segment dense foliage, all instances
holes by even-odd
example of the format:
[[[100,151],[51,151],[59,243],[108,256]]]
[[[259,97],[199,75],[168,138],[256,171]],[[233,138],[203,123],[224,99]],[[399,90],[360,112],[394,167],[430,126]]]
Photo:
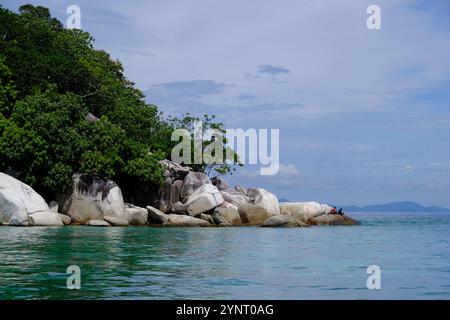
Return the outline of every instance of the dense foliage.
[[[236,165],[242,166],[238,155],[231,148],[227,147],[228,141],[223,123],[215,122],[215,115],[210,116],[206,114],[201,118],[192,116],[188,112],[181,118],[169,117],[168,122],[172,128],[185,129],[190,133],[188,138],[191,142],[191,150],[189,167],[198,172],[203,172],[209,175],[222,175],[236,171]],[[196,146],[195,141],[195,124],[201,124],[201,141],[198,145],[198,150],[202,155],[202,162],[196,163],[194,154]],[[220,154],[216,154],[221,160],[214,162],[216,155],[213,149],[208,153],[208,149],[218,142],[218,149]],[[211,159],[207,158],[209,154]],[[219,144],[218,138],[221,139]],[[179,141],[184,140],[180,138]]]
[[[67,190],[70,186],[71,176],[76,172],[101,174],[113,178],[126,190],[128,185],[132,191],[136,185],[156,185],[163,181],[163,170],[157,161],[169,157],[175,142],[170,141],[171,133],[176,125],[188,125],[195,119],[188,116],[181,119],[173,118],[165,121],[156,106],[145,103],[143,94],[124,77],[122,64],[111,59],[108,53],[93,48],[93,39],[86,31],[65,29],[57,19],[51,17],[48,9],[38,6],[26,5],[21,7],[18,14],[0,7],[0,171],[13,173],[47,197]],[[216,166],[218,173],[230,172],[231,166]],[[209,117],[208,125],[217,126],[223,129],[222,124],[214,124]],[[199,166],[198,171],[207,169]]]

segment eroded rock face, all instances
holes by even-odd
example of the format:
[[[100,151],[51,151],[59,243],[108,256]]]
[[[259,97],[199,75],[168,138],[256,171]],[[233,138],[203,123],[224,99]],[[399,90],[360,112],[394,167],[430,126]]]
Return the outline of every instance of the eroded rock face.
[[[212,225],[216,224],[215,223],[215,222],[212,215],[208,214],[200,214],[200,217],[199,218],[206,221]]]
[[[29,186],[14,178],[1,172],[0,175],[0,224],[16,226],[25,226],[29,225],[29,215],[39,212],[49,212],[50,209],[43,198]]]
[[[172,161],[167,160],[163,160],[159,162],[165,170],[164,174],[165,178],[165,182],[159,191],[159,200],[158,207],[161,212],[167,213],[173,211],[175,203],[181,200],[181,190],[183,185],[183,181],[190,172],[191,168],[182,166]]]
[[[71,223],[71,217],[66,215],[60,214],[58,214],[62,221],[64,225],[70,225]]]
[[[181,190],[183,185],[183,181],[181,180],[177,180],[173,182],[171,186],[171,194],[170,203],[172,204],[172,208],[176,202],[183,200],[181,198]]]
[[[146,208],[147,208],[149,214],[148,219],[149,217],[149,223],[154,224],[162,224],[166,222],[168,222],[168,215],[167,215],[161,211],[151,206],[147,206]]]
[[[206,212],[211,210],[221,205],[225,201],[216,187],[211,184],[205,184],[200,187],[193,193],[189,197],[186,203],[188,213],[193,216],[199,215]]]
[[[241,225],[242,223],[239,213],[238,207],[232,204],[230,204],[226,202],[225,202],[220,206],[216,208],[215,208],[214,212],[212,216],[216,225]]]
[[[187,204],[185,204],[180,201],[177,201],[173,206],[173,210],[175,213],[182,214],[188,214],[188,208]]]
[[[125,210],[125,206],[121,190],[114,181],[100,176],[81,174],[75,174],[73,177],[73,186],[71,194],[67,198],[63,206],[62,213],[70,216],[73,223],[85,223],[90,220],[102,220],[104,216],[109,216],[123,218]]]
[[[247,191],[247,190],[240,185],[238,185],[240,184],[236,185],[234,189],[238,192],[247,196],[248,196]]]
[[[165,176],[166,178],[170,178],[172,182],[176,180],[183,180],[187,174],[191,171],[190,167],[183,166],[175,162],[166,159],[159,162],[164,167],[165,171]]]
[[[172,207],[171,202],[171,197],[172,185],[171,178],[166,178],[165,182],[164,183],[161,187],[159,193],[160,191],[159,204],[159,210],[160,210],[165,213],[171,211]]]
[[[104,220],[110,224],[114,226],[129,226],[129,222],[126,220],[120,218],[108,216],[104,216]]]
[[[231,188],[227,188],[229,189],[221,190],[220,192],[225,201],[234,205],[237,206],[247,203],[251,203],[253,201],[251,198],[244,194]]]
[[[211,180],[212,184],[217,187],[219,191],[228,189],[230,188],[227,182],[224,180],[218,177],[213,177]]]
[[[206,174],[198,172],[189,172],[189,174],[185,177],[183,181],[183,185],[181,191],[181,198],[183,199],[188,197],[198,189],[203,186],[207,184],[212,185],[211,181],[210,180]]]

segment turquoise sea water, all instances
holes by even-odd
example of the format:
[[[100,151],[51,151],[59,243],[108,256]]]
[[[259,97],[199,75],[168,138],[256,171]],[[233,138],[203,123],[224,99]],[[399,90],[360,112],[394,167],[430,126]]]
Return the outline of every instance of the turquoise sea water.
[[[321,227],[280,229],[258,228],[162,228],[139,227],[119,228],[74,227],[54,228],[36,227],[28,228],[0,227],[0,299],[450,299],[450,214],[376,214],[351,214],[362,222],[362,227]],[[81,269],[81,290],[68,290],[66,268],[71,265],[78,265]],[[375,264],[381,268],[381,290],[368,290],[366,268]]]

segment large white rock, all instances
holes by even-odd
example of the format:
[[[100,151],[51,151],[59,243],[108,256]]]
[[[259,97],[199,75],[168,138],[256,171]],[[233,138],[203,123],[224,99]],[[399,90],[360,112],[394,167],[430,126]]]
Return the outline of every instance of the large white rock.
[[[239,206],[239,213],[241,220],[243,224],[256,225],[260,225],[266,221],[266,220],[275,215],[264,208],[258,205],[252,204],[244,204]]]
[[[330,206],[326,204],[321,204],[323,214],[330,214],[333,208]]]
[[[66,225],[70,225],[71,223],[71,217],[66,215],[60,214],[58,214],[65,226]]]
[[[14,178],[1,172],[0,175],[0,224],[6,225],[23,226],[29,225],[29,215],[38,212],[46,212],[50,210],[44,199],[29,186]]]
[[[239,213],[238,207],[232,204],[230,204],[226,202],[225,202],[220,206],[216,208],[215,208],[214,212],[212,216],[216,225],[241,225],[242,223]]]
[[[332,214],[327,214],[311,218],[309,222],[312,225],[343,225],[348,226],[359,225],[360,223],[356,220],[346,215]]]
[[[249,189],[248,192],[249,197],[253,198],[254,199],[254,203],[255,205],[260,207],[266,209],[270,216],[281,214],[280,213],[280,208],[278,200],[276,196],[268,191],[264,189],[260,188],[256,188],[254,189]]]
[[[168,222],[168,218],[167,214],[164,213],[156,208],[155,208],[151,206],[147,206],[149,222],[155,224],[162,224],[166,222]]]
[[[301,221],[291,216],[285,215],[277,215],[271,217],[265,221],[262,225],[262,227],[307,227],[308,225]]]
[[[207,221],[197,218],[191,216],[174,214],[169,214],[168,217],[168,221],[164,223],[163,222],[163,226],[185,227],[207,227],[212,225]]]
[[[166,178],[170,178],[172,182],[179,179],[183,179],[192,169],[190,167],[182,166],[179,164],[175,162],[166,159],[159,162],[162,165],[165,170],[164,174]]]
[[[331,206],[325,205],[315,202],[288,202],[286,203],[281,203],[280,205],[281,213],[284,215],[288,215],[296,218],[301,220],[306,223],[309,223],[309,220],[331,212]]]
[[[102,227],[108,227],[112,225],[107,222],[108,221],[94,219],[93,220],[89,220],[85,225],[89,226]]]
[[[118,215],[118,217],[122,219],[127,220],[129,224],[134,225],[143,225],[147,224],[148,218],[149,213],[147,209],[145,208],[138,207],[130,204],[127,204],[124,212],[123,213]]]
[[[128,221],[120,218],[114,217],[106,216],[105,215],[104,220],[114,226],[129,226],[129,225]]]
[[[51,211],[39,211],[41,212],[36,212],[30,215],[29,216],[29,225],[34,226],[64,226],[64,224],[59,214]]]
[[[90,220],[102,220],[104,216],[111,216],[120,218],[124,218],[125,206],[121,190],[114,181],[99,176],[95,176],[84,174],[77,174],[73,176],[73,185],[72,192],[68,197],[63,207],[63,213],[69,215],[72,219],[72,223],[85,223]]]
[[[224,201],[224,200],[218,189],[214,185],[210,184],[204,184],[193,193],[189,197],[186,203],[188,213],[193,216],[199,215],[215,208],[221,205]]]
[[[187,208],[188,208],[187,204],[182,203],[181,201],[177,201],[173,206],[173,210],[175,213],[182,214],[188,214]]]
[[[201,187],[206,184],[212,184],[209,178],[205,173],[197,172],[190,172],[184,177],[180,195],[182,201],[183,200],[188,197]]]
[[[247,203],[249,203],[253,200],[246,195],[240,192],[235,190],[236,189],[228,188],[230,189],[220,190],[220,192],[225,201],[234,205],[237,206]]]

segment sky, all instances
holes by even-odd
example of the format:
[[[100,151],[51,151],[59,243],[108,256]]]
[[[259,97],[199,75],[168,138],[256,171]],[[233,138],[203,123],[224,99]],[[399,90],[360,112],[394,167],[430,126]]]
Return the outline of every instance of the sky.
[[[145,92],[147,102],[156,104],[164,114],[179,116],[187,112],[196,115],[213,114],[229,128],[280,129],[280,170],[276,176],[260,176],[258,165],[247,165],[224,179],[233,185],[238,183],[246,187],[263,187],[275,193],[278,197],[294,201],[315,201],[344,205],[351,204],[362,205],[409,200],[428,205],[450,206],[450,1],[396,0],[332,0],[246,0],[211,1],[207,0],[162,0],[108,1],[62,0],[27,1],[50,8],[52,14],[65,23],[68,5],[78,5],[81,10],[81,28],[94,36],[96,48],[105,50],[123,63],[126,76]],[[368,5],[377,4],[381,10],[381,30],[369,30],[366,25]],[[4,7],[16,12],[22,1],[0,0]]]

